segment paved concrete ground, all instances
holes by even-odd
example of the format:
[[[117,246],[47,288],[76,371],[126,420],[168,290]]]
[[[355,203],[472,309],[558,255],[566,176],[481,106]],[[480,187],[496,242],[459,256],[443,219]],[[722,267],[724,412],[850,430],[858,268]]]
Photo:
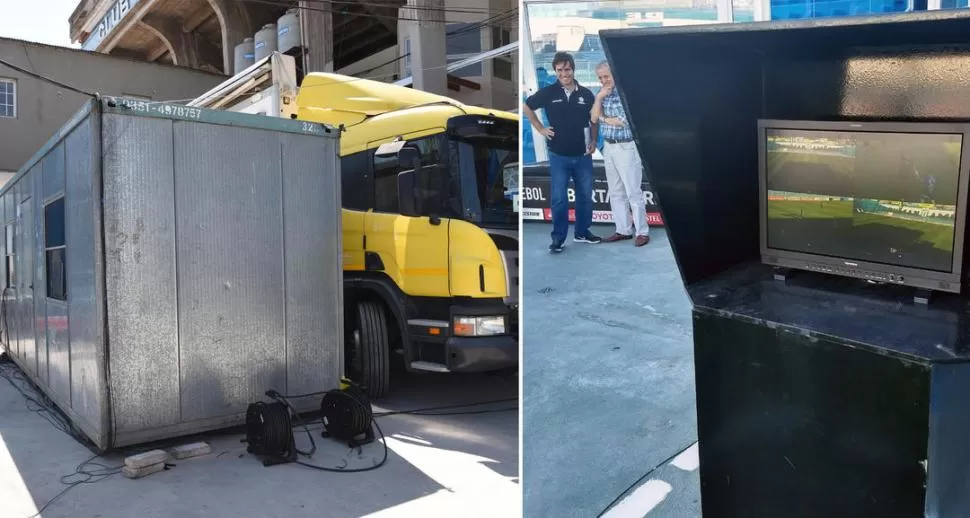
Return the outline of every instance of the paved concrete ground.
[[[118,474],[93,484],[82,484],[65,493],[43,512],[43,518],[258,517],[360,517],[453,516],[512,517],[521,515],[521,494],[518,479],[518,410],[505,412],[444,416],[397,415],[378,419],[390,449],[386,465],[374,471],[351,474],[324,473],[294,465],[263,467],[256,458],[246,453],[241,434],[210,436],[213,453],[209,456],[176,462],[175,468],[132,481]],[[0,518],[28,518],[64,488],[58,478],[73,473],[77,465],[93,455],[26,406],[24,399],[6,380],[0,378]],[[457,404],[517,397],[518,380],[510,377],[421,375],[407,378],[392,398],[375,405],[375,412]],[[312,462],[333,466],[346,461],[347,467],[364,467],[380,459],[383,450],[379,442],[364,447],[361,455],[336,442],[319,437],[320,423],[312,424],[319,450]],[[113,467],[123,465],[121,456],[109,456],[102,464]],[[296,434],[299,448],[309,449],[305,434],[300,428]],[[516,407],[514,402],[481,407],[474,410]]]
[[[634,488],[606,515],[611,518],[639,516],[688,518],[700,516],[699,483],[696,468],[696,448],[689,449],[670,462],[663,462],[696,440],[690,306],[663,229],[653,228],[649,245],[636,249],[631,242],[593,245],[574,243],[570,234],[565,251],[554,256],[547,251],[551,224],[529,223],[523,229],[523,480],[526,517],[595,517],[633,484]],[[603,236],[613,231],[611,226],[596,225],[593,230]]]

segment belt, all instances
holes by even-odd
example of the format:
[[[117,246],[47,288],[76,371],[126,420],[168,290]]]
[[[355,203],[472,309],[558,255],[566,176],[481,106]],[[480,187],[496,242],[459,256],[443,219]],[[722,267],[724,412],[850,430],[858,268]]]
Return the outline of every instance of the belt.
[[[604,138],[605,143],[616,144],[632,142],[634,140],[632,139],[610,139]]]

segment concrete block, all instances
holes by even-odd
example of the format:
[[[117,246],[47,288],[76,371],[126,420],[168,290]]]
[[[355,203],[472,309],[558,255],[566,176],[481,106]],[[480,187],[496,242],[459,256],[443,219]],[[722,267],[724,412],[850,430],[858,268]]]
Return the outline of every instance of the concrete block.
[[[142,468],[160,463],[164,463],[168,458],[168,453],[163,450],[158,449],[131,456],[125,458],[125,466],[134,469]]]
[[[211,453],[211,446],[206,442],[199,442],[177,446],[167,450],[171,458],[180,460],[205,455]]]
[[[156,464],[135,468],[133,468],[127,465],[123,467],[122,472],[126,478],[133,479],[141,478],[164,470],[165,466],[165,462],[161,462]]]

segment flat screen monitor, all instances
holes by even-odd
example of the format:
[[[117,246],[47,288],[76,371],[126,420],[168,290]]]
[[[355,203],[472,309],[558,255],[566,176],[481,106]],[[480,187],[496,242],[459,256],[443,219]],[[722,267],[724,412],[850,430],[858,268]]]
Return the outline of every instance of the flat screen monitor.
[[[954,123],[876,122],[831,122],[760,120],[761,261],[768,264],[948,292],[960,292],[968,176],[967,145],[970,140],[970,124]]]

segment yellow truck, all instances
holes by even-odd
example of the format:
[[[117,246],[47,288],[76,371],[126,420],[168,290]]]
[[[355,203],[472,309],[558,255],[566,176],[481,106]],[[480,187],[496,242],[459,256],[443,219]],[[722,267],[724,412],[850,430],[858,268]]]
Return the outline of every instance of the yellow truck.
[[[345,369],[376,398],[388,394],[391,370],[399,365],[404,371],[477,372],[516,368],[518,361],[518,171],[519,115],[465,105],[449,98],[386,83],[329,73],[309,73],[297,88],[292,58],[276,53],[193,101],[189,105],[279,116],[341,127],[341,176],[345,330]]]

